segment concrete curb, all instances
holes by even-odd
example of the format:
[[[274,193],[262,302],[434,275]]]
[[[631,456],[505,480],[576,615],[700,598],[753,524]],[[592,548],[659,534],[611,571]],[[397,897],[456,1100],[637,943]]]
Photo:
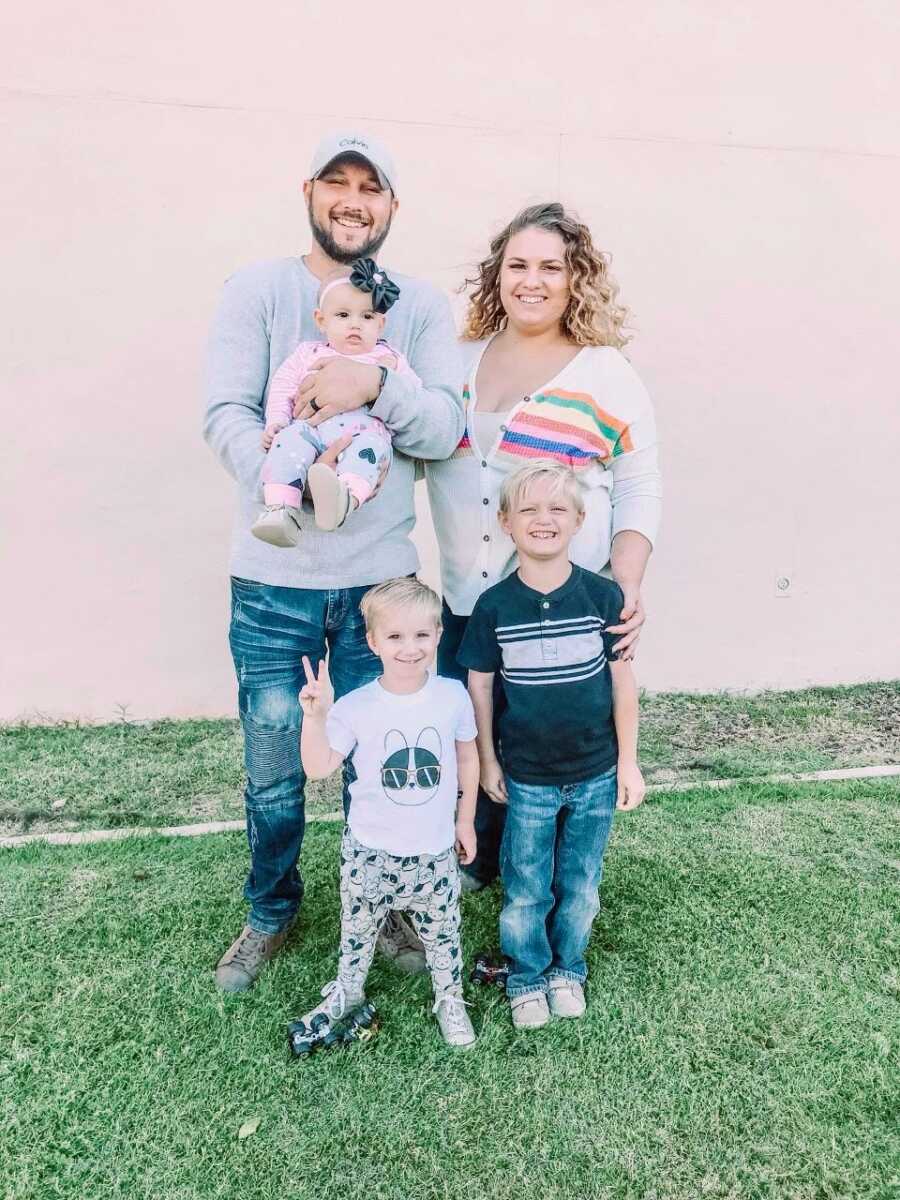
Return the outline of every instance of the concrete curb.
[[[192,837],[225,832],[242,832],[247,828],[244,820],[233,820],[167,827],[136,827],[106,830],[96,830],[19,835],[0,838],[0,848],[15,848],[40,842],[50,845],[81,845],[124,840],[142,837]],[[309,814],[306,819],[307,823],[321,821],[335,821],[344,819],[340,811],[321,814]]]
[[[837,782],[849,780],[886,778],[900,776],[900,765],[884,765],[855,768],[837,769],[798,773],[786,773],[715,780],[681,781],[648,785],[648,792],[674,792],[701,789],[718,789],[731,787],[743,784],[779,783],[786,782]]]
[[[30,834],[0,837],[0,848],[12,849],[36,843],[52,845],[80,845],[123,840],[140,837],[192,837],[225,832],[242,832],[245,828],[244,820],[236,820],[167,827],[140,827],[106,830]],[[864,767],[715,780],[681,781],[648,785],[648,792],[659,793],[712,789],[722,789],[739,785],[808,782],[837,782],[849,780],[878,779],[900,776],[900,764]],[[307,822],[324,822],[343,820],[341,811],[308,815]]]

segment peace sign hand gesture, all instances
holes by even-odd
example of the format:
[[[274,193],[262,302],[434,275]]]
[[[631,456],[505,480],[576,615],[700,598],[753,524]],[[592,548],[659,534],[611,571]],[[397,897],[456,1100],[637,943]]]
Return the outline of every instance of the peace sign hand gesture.
[[[299,701],[304,717],[316,720],[324,720],[334,701],[334,693],[328,673],[325,661],[321,660],[318,665],[318,674],[314,674],[309,659],[304,655],[301,660],[307,681],[299,695]]]

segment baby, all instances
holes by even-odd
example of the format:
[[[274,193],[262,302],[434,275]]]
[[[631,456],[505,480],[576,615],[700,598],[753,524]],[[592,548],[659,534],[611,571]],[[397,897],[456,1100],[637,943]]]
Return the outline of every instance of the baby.
[[[315,426],[304,420],[293,420],[293,404],[299,385],[309,372],[329,358],[339,355],[416,378],[402,354],[381,340],[387,311],[399,296],[399,289],[371,259],[363,259],[325,279],[320,288],[315,319],[327,342],[304,342],[282,363],[272,380],[266,404],[263,446],[268,452],[262,472],[265,509],[252,527],[253,535],[279,548],[296,546],[300,532],[300,507],[304,487],[308,484],[319,529],[336,530],[351,512],[372,498],[390,466],[392,456],[391,439],[387,427],[364,408],[329,417]],[[353,441],[339,457],[334,469],[315,461],[335,441],[349,435]]]

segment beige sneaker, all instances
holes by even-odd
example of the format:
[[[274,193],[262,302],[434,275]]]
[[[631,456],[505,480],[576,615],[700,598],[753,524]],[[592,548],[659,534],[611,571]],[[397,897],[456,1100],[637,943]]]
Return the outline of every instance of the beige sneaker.
[[[553,1016],[563,1018],[578,1018],[584,1015],[586,1008],[586,1002],[583,987],[579,982],[562,977],[553,977],[549,982],[549,1008]]]
[[[546,997],[543,991],[520,994],[512,998],[510,1002],[513,1026],[518,1029],[531,1029],[545,1026],[550,1021],[550,1014]]]
[[[356,504],[346,485],[330,467],[320,463],[314,463],[309,470],[307,484],[314,507],[317,527],[325,531],[332,531],[340,527]]]
[[[283,504],[266,506],[263,512],[250,529],[253,535],[269,544],[283,548],[291,548],[297,545],[301,532],[299,523],[300,513],[299,509]]]
[[[215,983],[224,992],[235,993],[251,988],[264,967],[279,951],[287,939],[289,930],[284,930],[275,934],[263,934],[246,925],[242,932],[220,959],[215,970]]]
[[[444,1041],[449,1045],[463,1049],[467,1049],[474,1045],[477,1039],[473,1027],[466,1011],[466,1005],[462,997],[450,994],[444,994],[437,999],[432,1010],[436,1017]]]
[[[399,912],[390,911],[377,938],[377,949],[399,969],[409,974],[423,973],[427,968],[423,944],[409,923]]]

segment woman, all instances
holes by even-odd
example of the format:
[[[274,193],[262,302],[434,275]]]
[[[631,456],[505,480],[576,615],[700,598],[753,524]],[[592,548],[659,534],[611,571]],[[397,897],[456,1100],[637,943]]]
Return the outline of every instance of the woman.
[[[575,470],[585,490],[586,520],[572,544],[573,560],[594,571],[608,567],[624,594],[619,646],[623,657],[632,658],[644,619],[641,585],[658,526],[661,494],[654,415],[648,394],[621,351],[626,310],[616,303],[617,287],[608,274],[609,257],[594,246],[589,230],[555,202],[526,208],[492,241],[489,255],[478,266],[463,336],[467,361],[466,430],[457,449],[448,461],[426,463],[429,498],[440,550],[444,600],[444,631],[438,654],[439,672],[465,679],[455,655],[478,595],[515,569],[514,545],[497,523],[498,494],[504,477],[534,457],[563,461]],[[496,877],[504,810],[480,791],[476,821],[478,856],[464,873],[465,890],[476,890]]]

